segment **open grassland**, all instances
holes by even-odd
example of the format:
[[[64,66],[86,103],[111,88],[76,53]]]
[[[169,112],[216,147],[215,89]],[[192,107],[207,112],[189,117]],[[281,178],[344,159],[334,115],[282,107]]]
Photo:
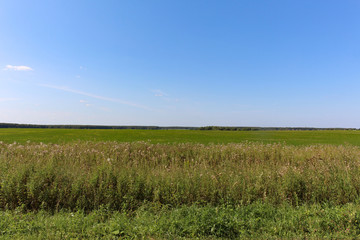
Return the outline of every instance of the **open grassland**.
[[[36,238],[98,238],[115,239],[119,237],[132,238],[176,239],[185,238],[326,238],[355,238],[360,232],[360,147],[351,145],[302,145],[296,146],[283,143],[269,143],[247,142],[223,144],[171,143],[100,141],[71,141],[59,143],[39,143],[34,140],[28,143],[0,143],[0,206],[2,210],[0,220],[0,238],[21,238],[27,235]]]
[[[360,233],[360,131],[253,131],[249,132],[180,130],[101,130],[37,129],[0,129],[0,239],[121,239],[210,239],[237,238],[241,239],[318,238],[355,239]]]
[[[11,143],[15,142],[24,143],[28,141],[34,142],[53,143],[61,143],[81,141],[107,141],[126,142],[147,141],[153,143],[199,143],[206,144],[213,143],[217,144],[238,143],[245,141],[252,141],[266,143],[283,143],[295,145],[329,144],[338,145],[347,144],[360,146],[360,131],[356,130],[327,130],[305,131],[215,131],[187,130],[102,130],[70,129],[10,129],[4,128],[0,130],[0,141]]]

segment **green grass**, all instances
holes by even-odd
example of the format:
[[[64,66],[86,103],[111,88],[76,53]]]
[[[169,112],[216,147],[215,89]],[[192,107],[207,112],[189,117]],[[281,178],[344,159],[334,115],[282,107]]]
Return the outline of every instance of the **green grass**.
[[[283,142],[287,144],[296,145],[329,144],[339,145],[344,144],[348,144],[360,146],[360,131],[343,130],[305,131],[211,131],[189,130],[95,130],[73,129],[0,129],[0,141],[8,143],[17,142],[24,143],[27,141],[49,143],[61,143],[79,141],[111,141],[124,142],[149,141],[152,143],[201,143],[205,144],[214,143],[237,143],[245,141],[253,141],[267,143]]]
[[[218,207],[193,205],[176,208],[170,208],[166,206],[146,205],[132,212],[125,212],[109,211],[105,206],[86,215],[83,211],[69,212],[63,211],[52,214],[46,211],[32,212],[25,212],[20,208],[13,211],[6,211],[0,212],[0,239],[358,239],[360,232],[360,204],[349,204],[341,206],[321,205],[317,204],[300,206],[295,208],[288,205],[283,205],[276,207],[269,204],[259,203],[254,203],[248,206],[236,207],[223,205]]]
[[[154,144],[143,142],[128,143],[106,142],[79,142],[62,144],[0,144],[0,209],[14,209],[22,205],[26,210],[36,210],[45,209],[51,211],[82,209],[89,212],[105,205],[113,210],[132,211],[147,202],[176,207],[195,204],[219,206],[223,204],[234,205],[247,205],[257,201],[262,201],[276,206],[284,203],[296,206],[304,204],[321,204],[326,203],[340,205],[348,203],[355,203],[360,200],[360,147],[324,145],[308,146],[295,146],[280,144],[271,144],[249,143],[212,145],[194,144]]]
[[[0,129],[0,239],[224,239],[357,239],[360,233],[360,131],[266,131],[242,132],[175,130],[78,130],[56,129]]]

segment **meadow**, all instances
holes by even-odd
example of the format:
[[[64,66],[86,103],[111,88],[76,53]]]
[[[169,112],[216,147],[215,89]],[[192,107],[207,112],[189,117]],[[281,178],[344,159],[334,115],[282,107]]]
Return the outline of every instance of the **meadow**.
[[[358,131],[289,131],[237,132],[181,130],[76,130],[54,129],[0,129],[0,238],[68,239],[72,238],[85,239],[140,239],[227,239],[330,238],[355,239],[360,233],[360,136]]]
[[[360,130],[326,130],[304,131],[218,131],[214,130],[210,131],[200,130],[103,130],[99,129],[95,130],[79,129],[40,129],[0,128],[0,141],[7,143],[14,143],[12,142],[25,143],[28,141],[34,142],[53,143],[61,143],[81,141],[105,141],[128,142],[145,141],[153,143],[197,143],[208,144],[213,143],[217,144],[236,143],[240,143],[244,141],[252,141],[266,143],[282,143],[294,145],[330,144],[335,145],[348,144],[360,146]]]

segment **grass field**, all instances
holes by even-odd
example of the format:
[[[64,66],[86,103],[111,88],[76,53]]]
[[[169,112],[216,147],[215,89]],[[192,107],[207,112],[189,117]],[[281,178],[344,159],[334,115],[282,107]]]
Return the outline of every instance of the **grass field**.
[[[328,238],[343,239],[355,239],[360,233],[360,136],[358,131],[322,131],[234,132],[179,130],[75,130],[53,129],[0,129],[0,239],[22,239],[26,238],[43,239],[116,239],[120,238],[133,239],[255,239],[277,239],[281,238],[310,239]]]
[[[32,212],[22,212],[20,208],[15,211],[0,211],[0,239],[135,239],[358,239],[360,232],[359,222],[360,218],[360,209],[359,205],[350,204],[339,206],[306,205],[294,208],[288,205],[284,205],[277,207],[262,203],[257,203],[241,207],[222,206],[218,207],[208,206],[203,207],[197,206],[184,206],[174,209],[166,207],[144,206],[131,213],[112,211],[102,208],[93,211],[87,214],[82,211],[70,212],[58,212],[53,214],[46,211]]]
[[[28,141],[48,143],[61,143],[79,141],[111,141],[124,142],[147,141],[154,143],[201,143],[205,144],[214,143],[218,144],[233,143],[237,143],[245,141],[253,141],[267,143],[275,143],[279,142],[294,145],[331,144],[337,145],[346,144],[360,146],[360,131],[344,130],[337,130],[297,131],[211,131],[189,130],[95,130],[73,129],[5,129],[0,129],[0,141],[11,143],[15,141],[20,143],[24,143]]]

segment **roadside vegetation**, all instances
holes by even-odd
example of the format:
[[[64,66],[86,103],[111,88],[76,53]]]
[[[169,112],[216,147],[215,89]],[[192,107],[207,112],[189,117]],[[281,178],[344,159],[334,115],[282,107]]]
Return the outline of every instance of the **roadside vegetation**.
[[[278,143],[269,144],[250,142],[231,144],[205,144],[190,143],[154,144],[150,142],[136,142],[130,143],[110,142],[79,141],[60,144],[29,143],[0,143],[0,236],[21,238],[21,233],[43,238],[116,238],[121,236],[131,238],[148,237],[165,238],[232,238],[321,237],[351,238],[360,233],[360,147],[349,145],[319,145],[295,146]],[[34,222],[31,226],[26,222]]]

